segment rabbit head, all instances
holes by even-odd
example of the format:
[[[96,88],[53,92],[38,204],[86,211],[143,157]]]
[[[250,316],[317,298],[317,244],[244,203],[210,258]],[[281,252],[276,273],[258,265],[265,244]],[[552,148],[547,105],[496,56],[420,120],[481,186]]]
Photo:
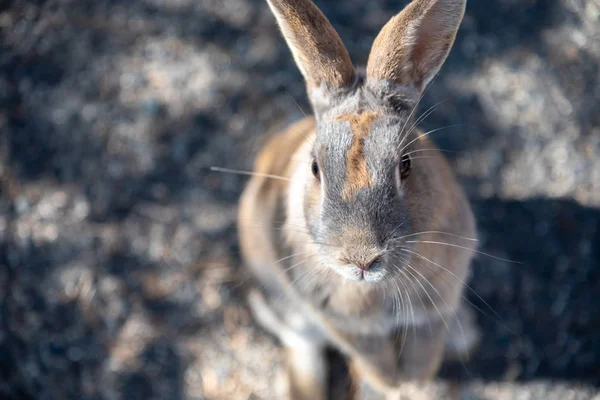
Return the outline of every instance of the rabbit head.
[[[293,158],[299,160],[292,175],[288,195],[288,219],[292,240],[309,242],[320,256],[318,264],[333,270],[346,279],[376,283],[392,277],[405,256],[399,249],[411,247],[406,238],[419,232],[444,230],[460,234],[465,230],[455,213],[471,214],[469,209],[455,211],[463,200],[446,162],[429,140],[415,129],[415,108],[425,88],[442,66],[453,43],[465,9],[466,0],[415,0],[385,25],[377,37],[371,50],[365,72],[356,71],[341,40],[327,19],[310,0],[268,0],[296,62],[305,79],[308,93],[316,118],[316,134],[299,149]],[[307,237],[303,237],[294,226],[305,227]]]

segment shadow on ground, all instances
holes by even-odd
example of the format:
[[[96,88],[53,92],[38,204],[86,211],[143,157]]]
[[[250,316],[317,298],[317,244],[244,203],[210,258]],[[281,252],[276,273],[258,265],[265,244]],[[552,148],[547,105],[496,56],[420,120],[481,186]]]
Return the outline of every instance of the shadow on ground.
[[[600,315],[591,305],[600,287],[600,270],[597,265],[600,248],[595,244],[600,243],[600,210],[583,207],[571,201],[536,199],[519,202],[493,199],[473,202],[480,228],[484,233],[483,250],[520,263],[511,263],[481,255],[477,257],[471,285],[474,290],[466,292],[467,297],[479,310],[479,322],[484,334],[480,350],[465,366],[457,365],[447,367],[442,376],[464,379],[504,380],[511,377],[526,380],[545,378],[561,380],[584,381],[594,385],[600,385],[597,369],[600,340],[593,332],[600,326]],[[478,293],[485,293],[482,299]]]

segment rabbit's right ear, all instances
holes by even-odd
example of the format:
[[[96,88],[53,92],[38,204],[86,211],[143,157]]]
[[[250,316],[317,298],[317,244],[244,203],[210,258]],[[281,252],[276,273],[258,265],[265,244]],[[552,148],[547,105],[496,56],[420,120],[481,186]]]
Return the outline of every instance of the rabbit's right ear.
[[[456,34],[465,11],[466,0],[413,0],[404,10],[390,20],[383,28],[375,40],[367,64],[367,80],[372,82],[386,81],[414,88],[421,93],[442,66],[454,42]]]
[[[269,5],[275,16],[296,63],[305,79],[309,95],[313,105],[327,103],[327,98],[331,90],[347,88],[353,84],[355,73],[350,57],[339,36],[328,20],[311,0],[267,0]]]

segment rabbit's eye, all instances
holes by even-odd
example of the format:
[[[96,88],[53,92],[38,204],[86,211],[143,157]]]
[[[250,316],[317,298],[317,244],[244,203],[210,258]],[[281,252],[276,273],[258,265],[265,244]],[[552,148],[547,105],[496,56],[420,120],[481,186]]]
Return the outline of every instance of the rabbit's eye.
[[[411,159],[409,155],[403,155],[401,160],[400,169],[400,175],[401,179],[406,179],[409,175],[411,171],[412,166],[411,163]]]
[[[316,161],[317,160],[313,160],[311,167],[312,173],[315,178],[320,179],[319,172],[319,167]]]

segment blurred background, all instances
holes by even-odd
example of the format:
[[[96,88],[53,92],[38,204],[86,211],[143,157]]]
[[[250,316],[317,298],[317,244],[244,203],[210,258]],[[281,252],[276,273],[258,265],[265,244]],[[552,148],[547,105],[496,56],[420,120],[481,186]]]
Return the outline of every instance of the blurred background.
[[[264,0],[7,0],[0,2],[0,399],[276,399],[275,381],[283,360],[275,340],[254,325],[239,292],[246,279],[240,262],[234,222],[237,200],[247,177],[211,172],[210,166],[249,169],[268,131],[294,121],[309,111],[302,81]],[[474,206],[480,230],[482,251],[522,263],[518,264],[478,255],[471,283],[468,298],[484,312],[477,315],[485,335],[479,352],[465,366],[445,364],[435,390],[444,390],[456,379],[467,385],[454,394],[463,399],[589,399],[600,385],[600,2],[596,0],[471,0],[453,52],[422,103],[421,112],[444,100],[424,122],[424,129],[455,125],[431,136],[447,153]],[[356,63],[365,63],[373,38],[386,21],[408,2],[404,0],[317,0],[318,4],[336,27]]]

